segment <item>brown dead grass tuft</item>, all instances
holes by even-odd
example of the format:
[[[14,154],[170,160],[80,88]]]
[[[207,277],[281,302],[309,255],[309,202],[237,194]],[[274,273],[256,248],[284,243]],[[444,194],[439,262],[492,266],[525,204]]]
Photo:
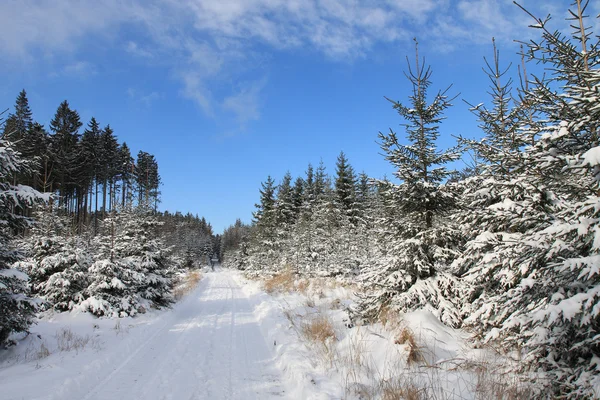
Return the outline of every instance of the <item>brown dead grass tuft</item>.
[[[296,287],[297,291],[301,293],[306,295],[309,287],[309,281],[306,279],[302,279],[298,281],[297,280]]]
[[[419,362],[423,360],[423,356],[422,355],[419,347],[417,344],[414,334],[411,330],[407,328],[403,328],[394,343],[400,345],[405,345],[408,351],[407,358],[407,363],[410,364]]]
[[[314,317],[307,322],[303,324],[302,331],[305,337],[312,341],[324,344],[330,339],[335,339],[336,337],[335,330],[330,320],[326,317],[322,315],[317,315],[319,316]]]
[[[473,366],[477,377],[475,389],[475,392],[478,399],[516,400],[528,399],[535,397],[530,387],[527,386],[520,382],[517,376],[511,374],[507,374],[500,371],[494,371],[491,365],[484,363],[473,364]]]
[[[385,327],[395,328],[400,326],[402,319],[399,312],[398,312],[387,305],[381,306],[378,316],[378,321]]]
[[[382,400],[419,400],[427,398],[422,389],[419,388],[413,384],[394,379],[395,380],[386,381],[382,382]]]
[[[290,270],[292,269],[287,269],[269,278],[265,281],[263,285],[264,289],[267,293],[284,292],[288,292],[294,289],[295,274]]]
[[[50,354],[50,352],[44,342],[42,342],[39,349],[38,350],[35,355],[37,360],[42,359],[48,357]]]
[[[187,274],[177,286],[173,289],[173,294],[176,300],[179,300],[192,291],[198,284],[202,278],[202,274],[198,270],[192,271]]]

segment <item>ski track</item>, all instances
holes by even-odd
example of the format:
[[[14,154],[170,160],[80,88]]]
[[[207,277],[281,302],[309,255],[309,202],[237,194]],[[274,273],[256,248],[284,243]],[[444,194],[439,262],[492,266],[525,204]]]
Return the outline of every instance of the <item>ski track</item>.
[[[75,378],[64,382],[63,389],[51,398],[58,399],[108,400],[123,399],[192,400],[199,399],[280,399],[286,397],[281,374],[274,365],[274,354],[265,341],[248,299],[229,271],[219,269],[214,273],[205,274],[198,288],[190,294],[158,323],[147,326],[148,332],[133,344],[127,344],[118,349],[120,360],[111,360],[95,368],[88,368]]]

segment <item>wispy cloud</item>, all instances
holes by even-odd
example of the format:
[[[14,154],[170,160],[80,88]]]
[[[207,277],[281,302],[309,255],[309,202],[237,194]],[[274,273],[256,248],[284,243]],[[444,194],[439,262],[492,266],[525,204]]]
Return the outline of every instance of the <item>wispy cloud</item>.
[[[163,97],[161,93],[154,91],[147,93],[137,90],[133,88],[128,88],[126,92],[129,98],[136,102],[141,104],[146,107],[150,107],[154,103],[159,100]]]
[[[49,55],[58,51],[73,51],[79,48],[82,39],[89,35],[104,35],[110,32],[109,28],[136,21],[142,9],[133,3],[127,3],[116,0],[101,0],[93,2],[83,2],[76,0],[60,0],[56,1],[40,0],[9,0],[0,2],[0,52],[13,58],[30,60],[32,50],[37,50],[44,54]]]
[[[49,57],[66,52],[73,53],[70,58],[75,58],[88,40],[102,39],[116,42],[127,53],[166,66],[174,78],[181,83],[181,95],[194,101],[206,115],[216,117],[222,113],[230,113],[242,126],[260,118],[261,90],[266,84],[264,78],[227,91],[223,82],[239,81],[249,69],[256,68],[252,61],[263,51],[289,51],[300,48],[307,49],[335,62],[343,62],[368,57],[374,46],[384,43],[408,43],[416,35],[422,43],[445,48],[448,52],[456,45],[489,43],[492,36],[505,44],[526,34],[529,18],[508,0],[232,0],[224,1],[202,0],[100,0],[93,2],[82,2],[78,0],[7,0],[0,3],[0,57],[17,62],[34,59],[33,54]],[[125,27],[134,28],[137,39],[120,43],[118,32]],[[524,5],[545,12],[553,8],[530,0],[523,0]],[[64,71],[85,72],[91,65],[77,64],[64,66]],[[264,71],[260,71],[253,75],[264,76]]]
[[[137,42],[132,41],[128,41],[125,46],[125,51],[135,56],[145,58],[153,58],[153,55],[151,51],[147,49],[142,48]]]
[[[242,86],[237,92],[225,98],[222,103],[222,107],[226,110],[233,112],[241,126],[245,128],[246,122],[260,119],[260,93],[266,83],[266,79],[262,79]]]
[[[69,76],[86,77],[97,74],[96,66],[91,63],[86,61],[78,61],[71,64],[66,65],[63,69],[64,74]]]

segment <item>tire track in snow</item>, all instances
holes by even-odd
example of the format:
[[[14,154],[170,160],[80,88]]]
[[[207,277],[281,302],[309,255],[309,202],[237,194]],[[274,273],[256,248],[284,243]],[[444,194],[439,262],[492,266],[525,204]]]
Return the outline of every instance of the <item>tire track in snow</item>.
[[[164,314],[164,322],[146,328],[155,330],[148,332],[131,331],[130,336],[139,333],[142,339],[136,341],[132,337],[133,349],[126,357],[120,359],[116,367],[108,365],[98,371],[85,371],[89,376],[83,376],[77,380],[79,384],[70,394],[67,389],[59,398],[92,400],[107,399],[163,399],[167,400],[184,399],[258,399],[281,398],[283,391],[280,384],[281,375],[272,364],[273,356],[252,313],[252,307],[243,292],[227,270],[206,274],[197,289],[182,302],[174,307],[173,312]]]

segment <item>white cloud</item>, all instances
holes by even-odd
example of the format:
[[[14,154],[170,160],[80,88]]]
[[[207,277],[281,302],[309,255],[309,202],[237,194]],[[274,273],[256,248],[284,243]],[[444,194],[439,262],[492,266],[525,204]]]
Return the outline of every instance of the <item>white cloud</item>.
[[[130,87],[126,91],[127,95],[133,100],[145,106],[145,107],[149,107],[155,102],[163,97],[161,93],[154,91],[147,93],[142,92]]]
[[[93,75],[97,73],[96,67],[89,62],[85,61],[78,61],[71,64],[66,65],[63,69],[64,74],[70,76],[87,77]]]
[[[255,68],[254,62],[263,50],[286,51],[297,48],[309,49],[331,60],[344,61],[368,56],[373,46],[382,43],[400,42],[411,46],[410,39],[416,35],[422,44],[450,50],[457,45],[474,44],[489,44],[493,35],[501,44],[512,43],[512,39],[524,37],[530,19],[509,0],[225,0],[98,0],[90,3],[77,0],[5,0],[0,3],[0,55],[6,60],[34,62],[39,54],[50,58],[63,53],[73,53],[69,59],[77,59],[77,53],[88,40],[102,39],[115,42],[125,52],[166,66],[181,85],[181,94],[193,101],[210,117],[225,112],[232,113],[241,125],[260,118],[260,94],[265,81],[250,83],[240,89],[223,94],[223,82],[238,81],[244,73]],[[63,67],[65,71],[94,73],[93,64],[77,63]],[[532,0],[523,0],[524,5],[545,12],[555,8]],[[120,42],[121,31],[135,31],[136,38]],[[148,103],[156,99],[148,97]]]
[[[115,0],[102,0],[91,2],[85,2],[77,0],[61,0],[57,1],[39,0],[8,0],[0,2],[0,51],[6,55],[19,58],[30,58],[32,49],[36,49],[44,53],[50,54],[56,51],[73,51],[79,47],[81,39],[87,35],[99,34],[104,35],[111,31],[109,28],[118,26],[124,22],[137,20],[137,15],[143,14],[139,6]]]
[[[260,118],[260,92],[266,83],[266,79],[253,82],[244,86],[232,95],[225,98],[222,103],[222,107],[226,110],[233,112],[241,126],[244,127],[248,121],[257,120]]]
[[[153,58],[153,55],[151,51],[143,48],[136,42],[132,41],[128,41],[125,46],[125,50],[129,53],[135,56],[145,58]]]

